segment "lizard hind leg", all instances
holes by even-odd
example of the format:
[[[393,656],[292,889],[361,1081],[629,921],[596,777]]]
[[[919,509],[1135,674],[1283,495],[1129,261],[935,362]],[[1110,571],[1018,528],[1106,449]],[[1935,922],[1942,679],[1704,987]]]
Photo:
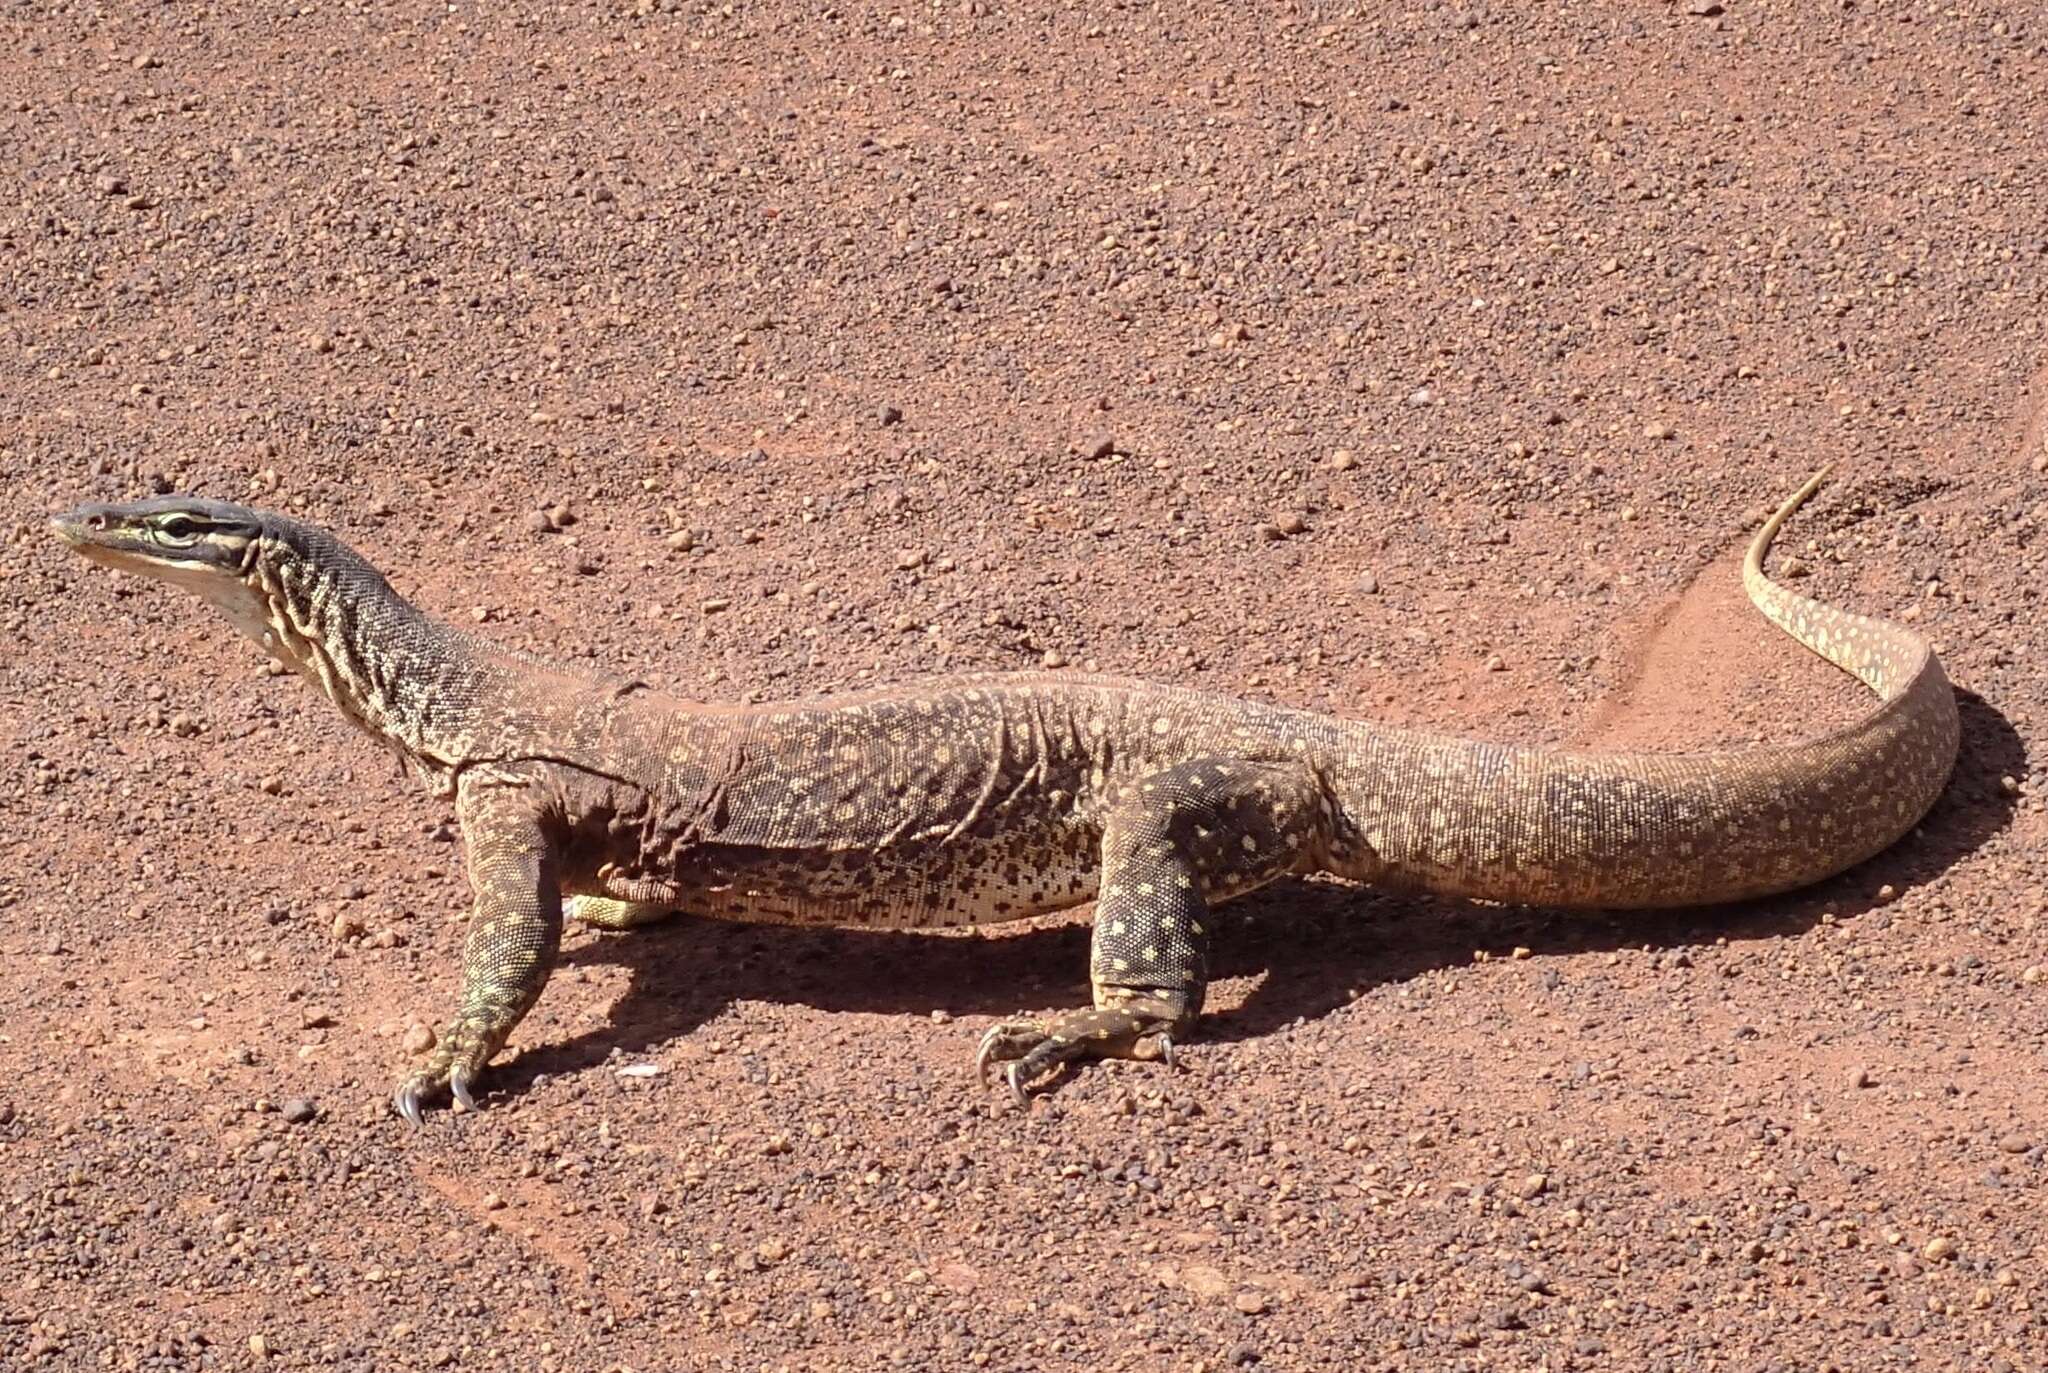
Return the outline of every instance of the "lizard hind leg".
[[[594,896],[577,896],[568,903],[568,916],[589,928],[617,932],[652,924],[670,918],[678,912],[672,903],[626,901]]]
[[[1235,897],[1307,866],[1322,849],[1327,822],[1320,791],[1311,778],[1281,766],[1202,758],[1145,778],[1113,801],[1102,840],[1102,867],[1092,941],[1091,974],[1095,1005],[1046,1020],[1020,1019],[997,1023],[983,1036],[976,1064],[984,1078],[993,1064],[1008,1063],[1005,1073],[1013,1097],[1023,1103],[1028,1085],[1060,1064],[1085,1057],[1167,1061],[1199,1016],[1206,988],[1211,902]]]

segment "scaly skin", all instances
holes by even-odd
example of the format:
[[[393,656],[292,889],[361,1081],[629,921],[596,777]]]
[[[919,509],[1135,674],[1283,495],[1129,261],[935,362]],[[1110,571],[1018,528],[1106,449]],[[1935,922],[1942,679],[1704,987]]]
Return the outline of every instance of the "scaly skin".
[[[325,533],[279,516],[188,498],[79,508],[54,524],[87,557],[192,588],[311,682],[460,810],[475,898],[460,1008],[432,1057],[397,1090],[395,1107],[417,1125],[424,1104],[446,1090],[469,1105],[477,1075],[541,993],[559,947],[565,895],[590,925],[620,930],[675,911],[747,920],[914,927],[1000,922],[1095,901],[1091,1007],[1049,1020],[998,1023],[982,1038],[977,1065],[1004,1063],[1013,1094],[1070,1058],[1169,1058],[1202,1009],[1211,906],[1289,874],[1324,872],[1361,882],[1506,902],[1605,907],[1675,906],[1752,897],[1810,884],[1878,853],[1917,823],[1947,781],[1959,739],[1955,698],[1928,643],[1901,626],[1828,608],[1768,581],[1761,561],[1780,525],[1823,480],[1817,475],[1758,533],[1745,566],[1745,588],[1764,616],[1874,689],[1880,703],[1854,726],[1811,742],[1714,754],[1597,753],[1527,748],[1390,728],[1171,687],[1073,673],[960,677],[851,697],[737,708],[690,704],[631,681],[549,666],[440,625],[398,597],[369,565]]]

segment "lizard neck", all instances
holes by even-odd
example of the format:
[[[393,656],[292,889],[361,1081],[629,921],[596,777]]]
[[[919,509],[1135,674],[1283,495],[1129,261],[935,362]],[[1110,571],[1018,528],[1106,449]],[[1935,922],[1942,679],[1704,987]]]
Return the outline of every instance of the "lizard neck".
[[[497,672],[472,639],[433,619],[399,595],[367,561],[322,530],[281,524],[255,545],[247,572],[258,595],[257,614],[247,617],[224,605],[238,626],[316,686],[355,724],[387,746],[437,791],[452,786],[454,770],[468,760],[478,705]]]

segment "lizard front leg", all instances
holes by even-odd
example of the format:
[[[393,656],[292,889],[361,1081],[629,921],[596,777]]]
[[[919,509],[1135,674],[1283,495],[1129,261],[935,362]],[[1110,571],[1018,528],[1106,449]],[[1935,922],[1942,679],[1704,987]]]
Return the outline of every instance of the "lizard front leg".
[[[464,986],[458,1012],[426,1063],[401,1084],[394,1096],[395,1109],[416,1127],[422,1122],[422,1105],[447,1090],[466,1108],[475,1109],[472,1087],[479,1072],[538,998],[555,961],[562,934],[562,909],[556,855],[531,794],[515,781],[466,779],[459,794],[459,815],[464,831],[475,907],[464,955]]]
[[[1021,1105],[1031,1081],[1072,1058],[1110,1057],[1172,1061],[1174,1044],[1192,1030],[1206,991],[1211,902],[1243,894],[1302,867],[1323,849],[1333,821],[1320,789],[1311,777],[1290,768],[1228,759],[1200,759],[1148,776],[1113,802],[1104,830],[1101,873],[1090,961],[1095,1006],[1046,1020],[1022,1019],[998,1023],[982,1037],[976,1067],[985,1078],[993,1063],[1006,1062],[1009,1090]]]

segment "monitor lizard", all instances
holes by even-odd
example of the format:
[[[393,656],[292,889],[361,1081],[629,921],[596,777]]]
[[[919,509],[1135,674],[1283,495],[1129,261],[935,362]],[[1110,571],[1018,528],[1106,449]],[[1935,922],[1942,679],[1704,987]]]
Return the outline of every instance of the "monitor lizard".
[[[995,923],[1094,902],[1090,1008],[990,1026],[975,1055],[980,1074],[1001,1063],[1016,1099],[1060,1064],[1089,1056],[1170,1060],[1203,1006],[1212,906],[1290,874],[1324,873],[1381,887],[1547,906],[1645,908],[1719,902],[1786,891],[1837,873],[1883,850],[1916,824],[1946,784],[1959,738],[1956,698],[1929,643],[1905,626],[1828,607],[1767,579],[1762,563],[1775,534],[1826,477],[1823,469],[1768,518],[1746,553],[1744,587],[1762,615],[1876,692],[1878,703],[1850,727],[1804,742],[1709,753],[1594,752],[1501,744],[1345,719],[1197,690],[1073,672],[960,676],[840,697],[743,706],[695,704],[634,680],[547,663],[440,623],[398,595],[371,565],[324,530],[280,515],[188,496],[81,506],[52,520],[56,533],[91,560],[189,589],[302,676],[458,810],[474,899],[459,1007],[430,1057],[396,1089],[394,1108],[414,1124],[441,1093],[473,1108],[477,1076],[540,995],[558,953],[565,911],[599,929],[623,929],[677,911],[745,920],[916,928]]]

